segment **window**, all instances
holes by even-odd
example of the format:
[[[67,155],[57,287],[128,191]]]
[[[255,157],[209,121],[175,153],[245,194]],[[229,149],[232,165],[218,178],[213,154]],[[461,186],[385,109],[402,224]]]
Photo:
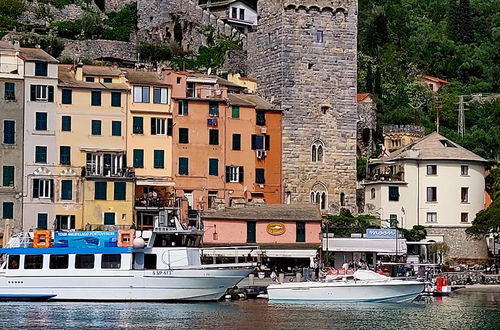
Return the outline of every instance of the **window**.
[[[219,159],[211,159],[213,158],[209,159],[209,175],[212,176],[218,176],[219,174]]]
[[[92,120],[91,123],[91,134],[94,135],[98,136],[101,135],[101,120]]]
[[[253,134],[251,143],[252,145],[252,150],[264,150],[265,146],[264,144],[265,142],[265,136],[263,135],[257,135]]]
[[[468,176],[469,174],[468,175],[469,167],[466,165],[462,165],[461,168],[461,175],[464,176]]]
[[[102,255],[101,264],[101,268],[104,269],[119,269],[121,266],[121,255],[119,254],[104,254]]]
[[[236,18],[238,17],[237,14],[238,8],[234,7],[230,8],[232,9],[232,18],[238,19]]]
[[[33,198],[51,198],[53,195],[53,180],[51,179],[33,179]]]
[[[94,195],[95,193],[94,199],[97,200],[106,200],[107,198],[107,182],[95,182],[95,190]]]
[[[324,40],[323,35],[323,31],[318,30],[317,32],[316,30],[316,42],[319,43],[323,43]]]
[[[209,132],[209,144],[212,145],[219,145],[219,130],[215,129],[210,129]]]
[[[297,221],[296,224],[296,242],[303,242],[307,241],[305,239],[306,234],[305,230],[306,224],[304,221]]]
[[[62,89],[62,104],[72,104],[72,90],[70,89]]]
[[[121,107],[121,92],[111,92],[111,106],[114,107]]]
[[[13,209],[14,203],[12,202],[3,202],[2,207],[3,205],[2,214],[2,218],[5,219],[13,219]]]
[[[256,125],[260,126],[264,126],[266,125],[265,112],[263,111],[257,111],[256,114]]]
[[[461,190],[461,202],[463,203],[467,203],[469,202],[468,197],[469,188],[467,187],[462,187]]]
[[[8,260],[8,269],[19,269],[20,260],[20,256],[18,255],[9,255]]]
[[[314,162],[324,162],[324,147],[323,142],[319,141],[316,141],[312,144],[311,149],[311,161]]]
[[[342,192],[340,194],[340,206],[344,206],[346,205],[345,198],[345,194],[346,193]]]
[[[143,117],[133,117],[133,134],[143,134]]]
[[[115,225],[115,213],[107,212],[105,213],[104,214],[104,225]]]
[[[240,8],[240,13],[239,11],[240,16],[239,19],[241,20],[245,20],[245,9]]]
[[[165,135],[166,133],[166,119],[162,118],[151,118],[151,134],[154,135]]]
[[[437,165],[427,165],[427,175],[437,175]]]
[[[71,131],[71,116],[62,116],[61,123],[61,130],[64,131]]]
[[[156,269],[157,267],[157,254],[153,254],[155,253],[151,254],[144,254],[144,269]]]
[[[426,222],[429,223],[437,223],[437,213],[435,212],[429,212],[428,211],[427,216]]]
[[[35,65],[35,76],[47,76],[48,70],[48,63],[44,62],[36,62]]]
[[[264,184],[265,182],[265,170],[262,168],[257,168],[255,174],[256,172],[255,182],[258,184]]]
[[[95,255],[91,254],[77,254],[75,257],[75,269],[94,269]]]
[[[154,150],[154,168],[160,169],[164,168],[164,150]]]
[[[3,129],[4,127],[3,143],[6,144],[14,144],[15,142],[15,121],[9,120],[5,120],[4,122]]]
[[[104,77],[103,79],[103,83],[112,83],[112,78],[108,77]]]
[[[218,102],[209,102],[209,116],[212,117],[219,117],[219,106]]]
[[[235,119],[239,119],[240,117],[240,107],[238,106],[232,106],[232,118]]]
[[[189,142],[189,129],[187,128],[179,128],[179,143],[184,144],[188,144]]]
[[[256,222],[254,221],[247,221],[247,243],[256,243]]]
[[[19,269],[20,261],[20,256],[18,255],[9,255],[8,258],[8,269]]]
[[[126,182],[114,182],[114,200],[126,200]]]
[[[239,134],[233,134],[232,137],[232,150],[241,150],[241,135]]]
[[[15,172],[14,166],[3,166],[2,181],[2,186],[6,187],[9,186],[14,186],[14,170]]]
[[[143,163],[144,155],[144,150],[142,149],[134,149],[133,152],[133,167],[136,168],[143,168],[144,166],[144,161]]]
[[[181,84],[182,80],[182,78],[181,77],[177,77],[176,82],[178,83],[176,84]]]
[[[76,219],[75,215],[56,215],[55,231],[76,229]]]
[[[397,214],[390,214],[389,217],[389,222],[390,228],[397,228],[398,222],[397,218]]]
[[[62,180],[61,183],[61,200],[72,200],[72,180]]]
[[[168,89],[166,88],[155,87],[153,91],[153,103],[156,104],[167,104],[168,102]]]
[[[182,100],[178,102],[178,115],[181,116],[187,116],[188,114],[188,101],[186,100]]]
[[[69,265],[69,256],[67,255],[50,255],[49,264],[49,268],[52,269],[67,269]]]
[[[375,199],[376,195],[376,192],[375,188],[371,188],[370,193],[370,197],[371,199]]]
[[[71,148],[68,146],[60,146],[60,164],[63,165],[70,165],[71,161]]]
[[[433,202],[437,201],[437,187],[427,187],[427,202]]]
[[[179,163],[178,174],[181,175],[188,175],[189,173],[189,159],[187,158],[182,157],[180,158],[179,159]]]
[[[37,216],[37,229],[44,230],[46,230],[48,227],[48,214],[44,213],[38,213]]]
[[[4,87],[5,87],[4,94],[4,99],[7,100],[11,100],[11,101],[15,100],[15,84],[10,82],[5,82]]]
[[[101,106],[101,92],[99,91],[92,91],[91,94],[91,105],[94,106]]]
[[[327,208],[328,203],[327,198],[328,198],[325,185],[321,183],[314,186],[313,185],[313,189],[310,193],[310,203],[314,203],[319,205],[321,210],[326,210]]]
[[[399,187],[397,186],[389,186],[388,189],[389,195],[388,197],[389,201],[399,201],[399,195],[400,197],[399,191]]]
[[[226,182],[237,182],[242,183],[244,180],[244,172],[243,174],[244,169],[243,166],[226,166]]]
[[[47,147],[45,146],[36,146],[35,149],[35,163],[47,163]]]
[[[112,136],[121,136],[121,121],[112,121]]]
[[[167,134],[168,136],[172,136],[173,126],[173,120],[172,118],[168,118],[167,121]]]
[[[25,255],[24,268],[25,269],[42,269],[43,267],[43,255]]]
[[[134,103],[150,103],[150,87],[144,86],[134,86]]]
[[[40,131],[46,131],[47,129],[47,113],[43,112],[36,112],[35,115],[35,130]]]
[[[455,146],[451,141],[447,140],[440,140],[440,141],[444,147],[449,147],[456,148],[456,144]]]
[[[31,95],[30,96],[30,100],[32,101],[45,102],[54,102],[54,86],[40,85],[31,85],[30,88]]]
[[[461,215],[461,223],[468,223],[469,219],[468,221],[468,213],[462,212]]]
[[[209,191],[208,194],[208,207],[209,209],[213,209],[216,208],[217,191]]]
[[[85,77],[85,81],[88,82],[95,82],[95,78],[93,77]]]

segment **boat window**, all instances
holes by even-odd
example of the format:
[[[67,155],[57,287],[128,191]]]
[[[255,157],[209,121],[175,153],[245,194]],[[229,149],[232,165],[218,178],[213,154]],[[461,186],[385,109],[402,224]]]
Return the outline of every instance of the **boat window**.
[[[102,255],[101,268],[104,269],[119,269],[121,266],[121,255],[119,254],[104,254]]]
[[[77,254],[75,258],[75,268],[78,269],[93,269],[94,267],[94,262],[95,256],[92,254]]]
[[[176,247],[185,246],[185,242],[182,241],[185,239],[185,235],[174,235],[162,234],[158,234],[154,242],[153,246],[156,247]]]
[[[155,254],[145,254],[144,257],[144,269],[156,269],[157,261],[157,255]]]
[[[9,255],[8,262],[8,269],[19,269],[20,257],[19,255]]]
[[[42,269],[43,267],[43,255],[26,255],[25,258],[24,265],[24,269]]]
[[[69,259],[68,255],[50,255],[50,259],[49,266],[50,269],[68,269]]]

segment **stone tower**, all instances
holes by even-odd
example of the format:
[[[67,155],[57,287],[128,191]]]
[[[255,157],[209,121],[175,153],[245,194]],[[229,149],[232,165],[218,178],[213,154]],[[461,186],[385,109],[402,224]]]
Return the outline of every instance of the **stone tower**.
[[[252,76],[258,80],[258,93],[283,110],[283,190],[285,203],[316,202],[326,211],[336,213],[344,207],[356,214],[356,126],[357,116],[356,93],[357,65],[357,0],[258,0],[259,19],[257,32],[249,36],[248,42],[249,62]]]

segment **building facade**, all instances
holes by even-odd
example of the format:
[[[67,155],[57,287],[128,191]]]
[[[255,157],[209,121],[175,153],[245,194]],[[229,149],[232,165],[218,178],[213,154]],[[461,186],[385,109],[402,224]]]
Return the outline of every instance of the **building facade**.
[[[485,186],[484,175],[486,160],[465,149],[437,133],[432,133],[412,145],[399,149],[388,157],[371,161],[369,165],[369,173],[364,183],[365,189],[365,212],[378,216],[394,227],[409,229],[416,225],[424,226],[427,231],[427,241],[446,243],[449,247],[448,259],[475,259],[487,257],[485,242],[469,240],[465,234],[465,229],[469,227],[478,212],[484,208],[484,190]]]
[[[2,140],[0,146],[0,156],[1,162],[0,173],[1,177],[0,188],[0,205],[1,209],[0,228],[0,246],[8,242],[9,236],[22,230],[22,195],[23,173],[23,163],[24,99],[24,62],[20,54],[20,50],[7,42],[0,42],[0,124],[2,128]]]
[[[248,49],[250,56],[251,76],[258,80],[258,94],[283,111],[283,165],[284,203],[316,202],[326,212],[336,213],[342,208],[347,208],[356,214],[356,133],[357,111],[356,99],[357,59],[357,1],[346,0],[337,2],[327,1],[305,1],[261,0],[257,3],[259,19],[257,32],[249,36],[248,44],[255,46]]]
[[[232,26],[239,31],[243,33],[247,33],[256,29],[257,25],[257,12],[255,7],[246,1],[235,0],[223,1],[199,0],[200,7],[206,10],[210,13],[216,16],[227,24]]]
[[[423,126],[411,125],[384,125],[383,130],[384,146],[387,150],[391,151],[396,150],[411,144],[421,139],[425,134],[425,130]]]

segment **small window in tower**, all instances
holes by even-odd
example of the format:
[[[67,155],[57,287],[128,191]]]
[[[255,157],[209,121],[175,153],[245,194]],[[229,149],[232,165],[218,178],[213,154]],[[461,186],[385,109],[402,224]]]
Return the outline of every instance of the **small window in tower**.
[[[317,32],[316,30],[316,42],[318,43],[322,43],[324,42],[323,35],[323,31],[318,30]]]
[[[314,64],[313,63],[309,63],[308,65],[308,69],[311,70],[313,68]]]
[[[325,106],[321,106],[321,113],[323,114],[327,114],[327,113],[330,108],[329,106],[323,105]]]

